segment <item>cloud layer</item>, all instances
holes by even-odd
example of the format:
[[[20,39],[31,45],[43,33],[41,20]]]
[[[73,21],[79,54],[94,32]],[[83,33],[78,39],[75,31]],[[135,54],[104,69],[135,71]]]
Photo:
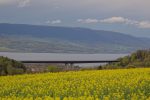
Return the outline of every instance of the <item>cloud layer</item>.
[[[77,22],[84,23],[88,23],[86,24],[90,23],[88,24],[93,23],[98,23],[100,21],[97,19],[93,19],[89,18],[87,19],[78,19]]]
[[[6,5],[13,4],[18,0],[0,0],[0,5]]]
[[[46,24],[58,24],[62,23],[62,21],[58,19],[56,20],[48,21],[50,20],[46,21]]]
[[[144,34],[147,35],[148,33],[150,38],[150,15],[149,11],[150,7],[150,0],[0,0],[0,22],[3,23],[16,23],[46,25],[68,26],[75,27],[84,27],[96,29],[116,31],[125,33],[134,34],[140,34],[141,37]],[[78,18],[82,18],[83,19],[78,19]],[[77,20],[78,22],[75,21]],[[83,23],[85,24],[80,24]]]
[[[19,7],[25,7],[30,5],[31,0],[0,0],[0,5],[15,5]]]
[[[31,0],[19,0],[18,3],[18,7],[25,7],[30,5]]]
[[[141,28],[150,29],[150,21],[142,21],[132,20],[127,18],[121,17],[110,17],[112,18],[100,19],[102,20],[97,19],[93,19],[89,18],[85,19],[78,19],[77,22],[88,24],[100,23],[113,24],[123,24],[135,26],[139,28]]]

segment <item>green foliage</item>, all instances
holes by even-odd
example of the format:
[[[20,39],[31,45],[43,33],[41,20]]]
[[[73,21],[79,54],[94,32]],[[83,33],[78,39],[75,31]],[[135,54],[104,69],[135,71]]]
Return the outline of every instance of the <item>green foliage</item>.
[[[99,67],[96,69],[100,70],[104,68],[102,66],[97,66]]]
[[[59,72],[60,70],[61,69],[56,66],[48,66],[48,71],[51,72]]]
[[[10,59],[6,57],[0,57],[0,75],[9,75],[22,74],[26,72],[26,69],[24,65],[20,62],[18,62],[14,60]]]
[[[133,52],[130,56],[126,56],[122,58],[120,58],[117,60],[120,61],[116,63],[112,63],[105,66],[105,68],[128,68],[143,67],[150,67],[150,49],[148,50],[139,50],[134,53]]]

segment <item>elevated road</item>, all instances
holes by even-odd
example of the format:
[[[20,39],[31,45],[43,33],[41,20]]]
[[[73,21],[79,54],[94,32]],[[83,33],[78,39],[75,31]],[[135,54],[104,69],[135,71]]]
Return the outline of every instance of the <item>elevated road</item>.
[[[77,63],[75,64],[88,63],[107,63],[120,62],[116,60],[91,60],[93,61],[89,60],[84,60],[86,61],[21,61],[19,62],[26,63],[53,63],[66,64],[74,64]]]

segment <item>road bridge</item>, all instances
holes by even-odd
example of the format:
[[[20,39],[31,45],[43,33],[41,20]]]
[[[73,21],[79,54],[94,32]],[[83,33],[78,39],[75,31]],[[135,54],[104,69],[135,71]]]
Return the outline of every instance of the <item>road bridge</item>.
[[[27,64],[36,64],[34,63],[38,64],[36,63],[41,64],[65,64],[65,66],[67,69],[75,67],[72,65],[75,64],[79,64],[92,63],[107,63],[120,62],[117,60],[89,60],[79,61],[75,60],[77,61],[21,61],[22,63]]]
[[[74,64],[77,63],[75,64],[88,63],[107,63],[120,62],[117,60],[87,60],[83,61],[20,61],[23,63],[53,63],[66,64]]]

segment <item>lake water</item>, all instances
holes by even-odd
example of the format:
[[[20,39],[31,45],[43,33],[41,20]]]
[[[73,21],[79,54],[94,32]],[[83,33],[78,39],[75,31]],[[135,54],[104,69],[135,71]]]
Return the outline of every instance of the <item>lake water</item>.
[[[75,61],[79,61],[83,60],[81,61],[92,60],[90,61],[97,60],[115,60],[120,57],[123,57],[129,54],[69,54],[61,53],[63,54],[57,53],[16,53],[4,52],[0,52],[0,56],[8,57],[12,59],[14,59],[18,61],[30,60],[33,61],[31,60],[38,61],[58,61],[56,60],[61,61],[71,61],[71,60]],[[98,64],[80,64],[80,66],[95,66],[100,65],[100,63]]]

